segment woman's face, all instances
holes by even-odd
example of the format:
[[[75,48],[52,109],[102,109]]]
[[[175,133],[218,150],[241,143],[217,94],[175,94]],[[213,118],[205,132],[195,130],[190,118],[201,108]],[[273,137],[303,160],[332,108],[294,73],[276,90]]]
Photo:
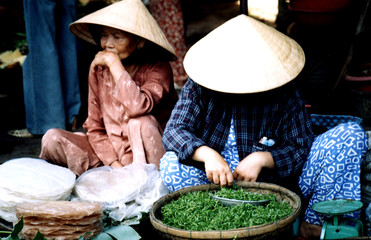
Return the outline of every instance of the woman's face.
[[[123,31],[113,28],[107,27],[103,27],[102,30],[101,39],[100,37],[100,42],[102,49],[107,51],[111,51],[117,54],[121,58],[119,59],[124,59],[131,55],[138,47],[143,47],[141,46],[141,41],[144,45],[144,41],[142,41],[132,35]]]

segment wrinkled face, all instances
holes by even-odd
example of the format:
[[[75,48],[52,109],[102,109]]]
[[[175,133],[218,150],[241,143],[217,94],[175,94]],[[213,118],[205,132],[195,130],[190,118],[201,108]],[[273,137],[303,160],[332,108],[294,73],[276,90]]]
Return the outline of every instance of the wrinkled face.
[[[120,59],[124,59],[131,55],[138,47],[138,43],[140,45],[141,41],[133,35],[117,29],[108,27],[103,27],[102,30],[100,41],[101,46],[103,50],[110,51],[117,53],[120,58]]]

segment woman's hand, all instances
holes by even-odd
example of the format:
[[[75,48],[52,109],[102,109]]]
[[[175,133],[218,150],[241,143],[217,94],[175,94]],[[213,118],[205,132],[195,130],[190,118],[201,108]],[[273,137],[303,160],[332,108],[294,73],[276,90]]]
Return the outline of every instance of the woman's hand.
[[[96,54],[92,64],[93,69],[95,69],[95,67],[99,65],[108,67],[113,77],[113,81],[114,80],[116,84],[118,80],[124,71],[126,71],[125,67],[122,65],[121,60],[117,54],[111,51],[101,51]]]
[[[250,182],[255,182],[257,179],[263,167],[270,168],[274,168],[275,164],[272,155],[268,152],[254,152],[249,155],[240,162],[233,173],[234,180],[238,180]]]
[[[118,61],[120,61],[119,56],[115,53],[111,51],[99,51],[95,56],[94,61],[93,59],[92,65],[94,68],[99,65],[104,66],[110,67],[113,64]]]
[[[211,148],[206,146],[202,146],[196,150],[192,157],[196,161],[204,162],[206,174],[208,179],[213,183],[221,185],[222,187],[227,185],[230,186],[233,184],[233,176],[231,171],[227,163],[223,157],[217,152]]]

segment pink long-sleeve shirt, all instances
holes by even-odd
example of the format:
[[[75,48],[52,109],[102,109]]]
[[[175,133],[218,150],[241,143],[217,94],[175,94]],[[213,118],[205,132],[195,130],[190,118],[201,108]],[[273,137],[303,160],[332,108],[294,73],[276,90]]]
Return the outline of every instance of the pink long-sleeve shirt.
[[[88,116],[83,126],[87,132],[88,140],[91,146],[104,165],[110,165],[113,161],[117,160],[126,165],[132,161],[132,156],[128,139],[127,131],[127,127],[129,119],[138,117],[149,114],[153,115],[158,121],[163,128],[170,116],[172,110],[178,98],[177,94],[174,88],[172,71],[169,63],[163,62],[159,62],[154,64],[145,64],[141,66],[135,74],[133,78],[126,72],[123,73],[116,85],[108,68],[102,66],[98,66],[94,69],[90,68],[89,79]]]

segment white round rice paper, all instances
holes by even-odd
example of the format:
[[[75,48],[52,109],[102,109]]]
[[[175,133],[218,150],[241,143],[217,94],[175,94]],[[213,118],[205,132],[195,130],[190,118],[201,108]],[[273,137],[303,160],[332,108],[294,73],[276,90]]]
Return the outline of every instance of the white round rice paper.
[[[76,179],[76,175],[72,171],[67,168],[52,164],[42,159],[30,158],[19,158],[15,159],[9,160],[0,165],[0,193],[1,197],[0,202],[0,218],[1,218],[9,222],[13,222],[17,221],[15,209],[17,204],[25,202],[52,201],[65,200],[69,200]]]
[[[122,221],[131,218],[135,221],[141,218],[143,212],[148,212],[152,206],[154,202],[164,195],[168,194],[168,190],[164,184],[157,168],[154,164],[146,164],[134,163],[121,168],[113,168],[108,166],[104,166],[88,170],[81,175],[76,181],[74,192],[74,196],[73,200],[93,202],[97,202],[102,204],[104,210],[108,210],[111,218],[117,221]]]

